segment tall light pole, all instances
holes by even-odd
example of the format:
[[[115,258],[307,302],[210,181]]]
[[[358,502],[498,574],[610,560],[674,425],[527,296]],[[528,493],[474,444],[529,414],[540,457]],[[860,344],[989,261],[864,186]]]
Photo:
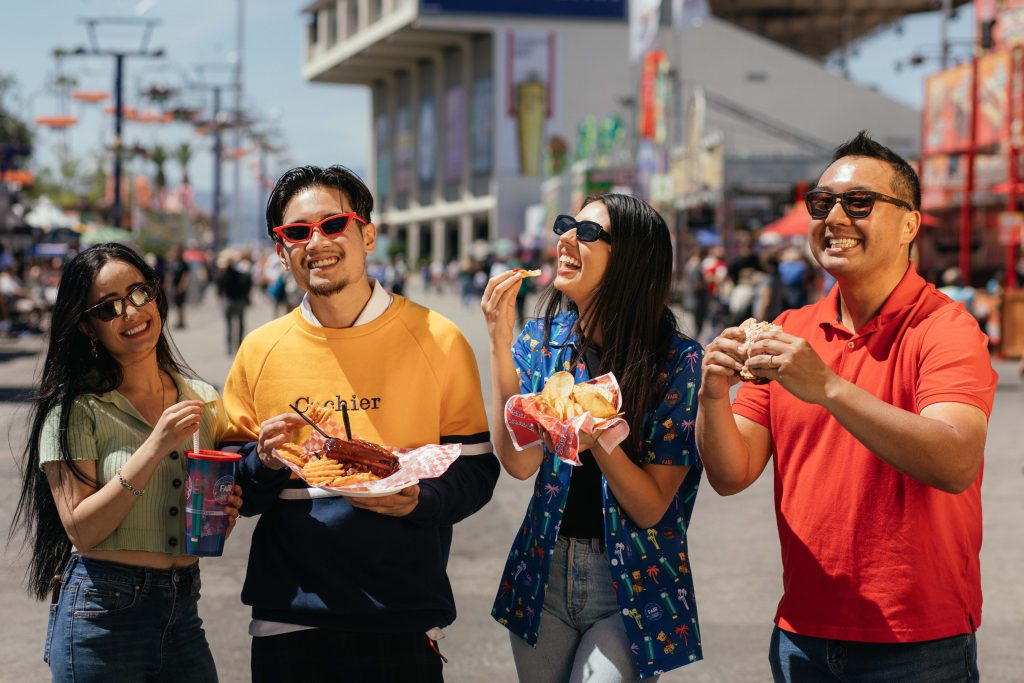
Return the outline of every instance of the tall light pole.
[[[211,121],[214,138],[213,153],[214,168],[213,183],[213,195],[211,213],[212,249],[215,254],[219,252],[222,240],[220,221],[222,184],[223,140],[223,129],[228,125],[239,125],[239,113],[226,117],[221,111],[221,93],[226,89],[234,88],[234,83],[221,83],[211,84],[204,81],[197,86],[213,91],[213,107]],[[206,72],[225,66],[222,64],[207,64],[196,66],[202,82],[203,76]]]
[[[80,20],[87,28],[90,46],[77,48],[69,54],[80,56],[100,56],[113,57],[115,61],[115,92],[114,115],[115,121],[113,199],[111,210],[111,222],[116,227],[121,227],[122,221],[121,180],[122,175],[123,121],[124,117],[123,102],[124,62],[126,57],[160,58],[165,52],[161,49],[149,50],[149,41],[153,30],[160,20],[128,17],[99,17],[97,18],[84,18]],[[139,47],[131,50],[121,49],[103,49],[98,45],[97,28],[104,26],[134,26],[143,29]]]
[[[244,10],[245,0],[237,0],[236,27],[236,47],[234,81],[234,116],[237,124],[234,131],[234,147],[236,151],[241,149],[242,141],[242,133],[240,123],[242,119],[242,103],[243,87],[242,83],[243,69],[244,29]],[[235,157],[233,167],[233,198],[231,220],[231,227],[237,226],[240,220],[241,174],[241,162],[240,157]]]

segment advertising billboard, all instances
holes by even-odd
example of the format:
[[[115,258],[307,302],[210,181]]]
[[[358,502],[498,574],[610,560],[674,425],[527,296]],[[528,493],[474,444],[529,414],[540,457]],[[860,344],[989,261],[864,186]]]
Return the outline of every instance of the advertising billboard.
[[[1008,105],[1008,89],[1011,61],[1009,51],[988,54],[978,60],[978,103],[979,109],[976,136],[977,146],[986,146],[1002,142],[1007,139],[1009,134]]]
[[[923,153],[928,154],[963,151],[969,144],[971,68],[968,64],[932,75],[927,79],[925,93],[924,136]]]
[[[458,13],[559,16],[557,17],[587,17],[607,19],[624,19],[626,15],[626,0],[421,0],[420,12],[424,14]]]

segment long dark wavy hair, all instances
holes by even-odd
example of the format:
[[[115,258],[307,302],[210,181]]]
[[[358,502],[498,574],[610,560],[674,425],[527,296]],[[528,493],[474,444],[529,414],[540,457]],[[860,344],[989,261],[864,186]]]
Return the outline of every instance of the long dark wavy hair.
[[[97,357],[93,357],[90,339],[80,328],[89,293],[96,275],[107,262],[118,260],[135,267],[146,281],[159,281],[156,273],[134,250],[122,245],[109,243],[95,246],[80,253],[67,263],[61,278],[52,315],[49,343],[38,390],[33,399],[29,439],[24,451],[21,493],[10,530],[9,539],[22,527],[32,546],[32,554],[27,573],[29,593],[39,599],[46,596],[53,576],[62,570],[71,553],[72,545],[60,519],[46,475],[40,466],[40,438],[45,421],[54,409],[60,410],[59,433],[60,461],[77,480],[96,486],[97,482],[88,478],[80,469],[69,450],[67,430],[72,406],[78,396],[88,393],[104,393],[118,388],[123,380],[123,366],[100,344],[96,345]],[[161,290],[156,300],[162,325],[156,348],[158,364],[162,370],[189,376],[195,375],[184,363],[166,333],[167,301]]]
[[[610,193],[586,198],[584,206],[596,201],[603,202],[608,211],[613,242],[606,272],[593,295],[588,309],[575,325],[579,340],[572,361],[576,364],[592,342],[584,332],[594,324],[601,326],[602,341],[600,356],[602,370],[613,371],[622,391],[624,417],[630,426],[630,437],[622,444],[626,453],[635,460],[639,457],[646,413],[656,405],[666,386],[662,376],[673,336],[681,336],[676,319],[668,305],[672,274],[672,248],[668,228],[663,218],[645,202],[630,195]],[[544,320],[544,344],[549,342],[552,318],[567,310],[579,313],[575,302],[553,287],[549,287],[537,307]]]

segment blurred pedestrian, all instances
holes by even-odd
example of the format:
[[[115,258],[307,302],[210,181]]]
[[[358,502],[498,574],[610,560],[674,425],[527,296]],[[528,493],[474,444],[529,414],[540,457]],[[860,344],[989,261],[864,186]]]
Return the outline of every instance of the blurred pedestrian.
[[[517,339],[514,335],[514,298],[523,280],[520,271],[501,272],[490,280],[481,301],[491,341],[492,439],[505,470],[518,479],[535,477],[534,492],[505,566],[491,615],[508,629],[519,680],[523,683],[550,681],[639,681],[703,658],[686,534],[703,469],[692,441],[701,346],[678,332],[676,319],[668,306],[672,273],[672,249],[667,224],[649,205],[630,195],[606,194],[589,200],[576,216],[559,216],[553,227],[558,238],[558,272],[541,318],[528,323]],[[557,458],[549,443],[517,450],[504,424],[504,404],[514,394],[539,392],[555,371],[571,370],[578,382],[613,371],[619,383],[628,433],[618,442],[580,433],[581,466],[569,467]]]
[[[694,248],[684,264],[682,276],[683,282],[683,309],[692,315],[693,323],[692,334],[693,338],[700,340],[705,321],[708,313],[709,299],[708,287],[705,281],[701,265],[705,255],[702,249]]]
[[[919,180],[909,163],[862,132],[840,147],[806,200],[810,215],[809,244],[816,261],[838,281],[831,294],[813,306],[787,311],[775,321],[782,329],[763,332],[745,348],[743,332],[729,327],[706,348],[696,430],[698,447],[711,485],[723,496],[750,487],[774,456],[776,504],[785,579],[769,653],[774,680],[979,681],[975,630],[981,623],[981,474],[988,420],[997,386],[984,335],[970,315],[923,280],[910,260],[909,250],[921,224]],[[745,384],[730,407],[730,390],[743,364],[767,384]]]
[[[227,337],[227,353],[232,354],[238,349],[245,334],[245,313],[250,303],[250,295],[252,283],[250,262],[233,249],[227,249],[222,252],[218,262],[219,273],[218,282],[218,292],[223,300]]]
[[[170,278],[169,284],[171,297],[177,317],[176,329],[186,329],[186,307],[188,290],[192,277],[190,266],[184,257],[183,248],[179,245],[175,245],[169,252],[167,260]]]
[[[167,305],[154,271],[134,251],[117,244],[103,244],[84,251],[70,261],[59,287],[41,382],[32,412],[22,487],[13,526],[23,528],[33,547],[28,574],[31,594],[40,599],[50,596],[50,614],[43,656],[50,666],[52,681],[217,681],[217,674],[196,605],[199,594],[198,558],[185,554],[185,450],[196,432],[202,448],[215,447],[227,421],[215,389],[189,376],[165,333]],[[223,509],[233,527],[241,503],[236,486]]]

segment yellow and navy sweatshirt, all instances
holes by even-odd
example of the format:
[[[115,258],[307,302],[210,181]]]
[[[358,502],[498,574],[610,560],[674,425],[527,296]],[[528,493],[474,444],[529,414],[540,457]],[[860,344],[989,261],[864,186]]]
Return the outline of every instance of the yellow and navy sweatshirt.
[[[416,632],[449,625],[457,614],[446,569],[452,537],[452,525],[479,510],[491,497],[500,469],[491,447],[475,356],[465,338],[453,322],[396,294],[390,308],[369,323],[345,329],[321,328],[305,320],[298,309],[253,331],[242,343],[226,382],[223,399],[230,423],[225,439],[226,444],[244,444],[237,482],[243,487],[243,515],[261,515],[252,539],[242,601],[253,608],[253,619],[360,632]],[[462,454],[443,476],[421,481],[418,507],[407,517],[395,518],[353,508],[345,497],[321,497],[286,470],[265,469],[254,451],[261,421],[289,411],[289,403],[303,410],[313,400],[336,409],[346,402],[354,435],[386,446],[411,447],[434,443],[463,443]],[[309,435],[305,430],[295,437],[299,442]]]

